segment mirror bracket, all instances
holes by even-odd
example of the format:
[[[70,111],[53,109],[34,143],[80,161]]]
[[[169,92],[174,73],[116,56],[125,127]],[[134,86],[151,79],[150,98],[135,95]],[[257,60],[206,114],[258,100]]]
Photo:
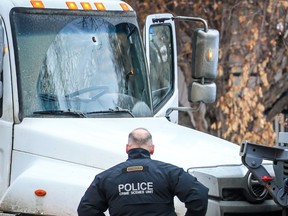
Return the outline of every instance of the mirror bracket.
[[[170,122],[170,114],[174,111],[192,112],[196,112],[200,110],[202,103],[203,102],[198,102],[200,103],[196,103],[194,107],[171,107],[166,110],[165,118],[166,117]]]
[[[200,22],[204,25],[204,31],[207,32],[208,32],[209,28],[208,30],[208,26],[207,21],[202,18],[198,17],[192,17],[180,16],[176,16],[172,18],[172,20],[175,19],[185,21]]]

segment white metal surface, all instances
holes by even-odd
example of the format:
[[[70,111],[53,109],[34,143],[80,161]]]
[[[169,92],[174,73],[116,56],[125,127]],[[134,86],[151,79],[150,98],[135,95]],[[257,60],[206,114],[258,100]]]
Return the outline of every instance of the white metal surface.
[[[13,102],[11,80],[11,72],[9,55],[8,48],[7,39],[6,37],[7,33],[4,29],[4,49],[3,74],[2,79],[3,77],[3,93],[2,97],[3,103],[3,111],[2,109],[3,114],[0,120],[0,198],[7,188],[9,184],[9,179],[11,160],[12,141],[13,135],[13,109],[14,111]],[[5,23],[2,21],[3,25]],[[0,9],[1,12],[1,6]]]
[[[279,143],[283,143],[287,145],[288,143],[288,133],[286,132],[279,132],[278,137],[278,141]]]
[[[165,118],[146,118],[138,119],[134,118],[124,119],[37,119],[23,119],[21,124],[15,126],[15,137],[12,167],[11,185],[1,202],[0,208],[15,210],[19,209],[36,213],[58,215],[76,215],[76,208],[84,192],[97,173],[127,159],[125,149],[128,133],[136,127],[144,127],[151,131],[155,145],[155,153],[152,158],[172,163],[184,168],[212,166],[232,164],[241,164],[238,154],[238,147],[221,139],[168,122]],[[36,197],[33,192],[37,189],[45,189],[47,193],[46,197]],[[178,212],[184,213],[183,204],[177,202]],[[218,154],[219,148],[225,156]],[[11,206],[11,202],[16,204]]]
[[[11,8],[19,6],[24,7],[32,7],[30,0],[0,0],[0,14],[6,29],[7,40],[4,67],[4,100],[5,114],[0,119],[0,209],[18,212],[67,216],[72,215],[77,215],[76,211],[80,198],[96,174],[126,159],[125,146],[129,132],[136,127],[144,127],[151,131],[155,146],[155,153],[152,158],[172,163],[187,169],[191,167],[210,167],[222,165],[240,165],[239,146],[201,132],[183,127],[169,122],[164,118],[131,118],[127,119],[119,118],[72,119],[66,118],[26,118],[20,123],[18,117],[18,101],[13,44],[9,20],[9,13]],[[177,106],[178,100],[177,79],[175,79],[175,92],[172,98],[161,110],[157,115],[164,115],[167,108]],[[67,8],[66,1],[60,0],[42,1],[46,8]],[[102,0],[107,10],[123,10],[119,5],[120,1],[112,0]],[[184,215],[184,206],[177,201],[176,207],[179,215]],[[33,193],[38,189],[46,190],[47,194],[43,197],[38,197]],[[214,212],[218,216],[219,204],[209,206],[209,212]],[[77,0],[76,4],[81,10],[81,1]],[[89,1],[94,10],[94,1]],[[13,154],[11,159],[12,145],[13,143]],[[176,52],[176,42],[173,48]],[[8,215],[0,212],[2,216]],[[236,171],[234,175],[240,175]],[[219,177],[223,174],[221,170]]]
[[[239,146],[213,136],[172,123],[163,118],[131,118],[127,119],[119,118],[72,119],[64,118],[53,119],[53,118],[40,119],[32,118],[25,118],[21,124],[15,126],[14,132],[15,136],[14,143],[14,149],[18,151],[28,152],[34,154],[85,165],[93,167],[97,167],[105,169],[121,161],[126,158],[125,147],[127,140],[128,133],[136,127],[146,127],[152,134],[156,148],[154,157],[180,166],[186,169],[190,167],[200,167],[233,164],[241,164],[239,153]],[[219,154],[219,149],[221,149],[222,155]]]

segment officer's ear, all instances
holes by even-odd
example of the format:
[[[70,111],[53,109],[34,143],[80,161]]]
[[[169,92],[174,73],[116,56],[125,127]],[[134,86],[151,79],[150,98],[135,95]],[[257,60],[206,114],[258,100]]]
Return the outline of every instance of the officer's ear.
[[[128,152],[130,149],[128,144],[126,144],[126,152],[128,155]]]
[[[149,151],[150,155],[153,155],[154,151],[154,145],[153,143],[150,147]]]

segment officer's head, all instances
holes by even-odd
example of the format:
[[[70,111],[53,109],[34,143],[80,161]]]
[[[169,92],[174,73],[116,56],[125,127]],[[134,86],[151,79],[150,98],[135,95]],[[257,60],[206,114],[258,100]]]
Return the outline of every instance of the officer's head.
[[[128,154],[128,151],[134,148],[142,148],[147,150],[151,154],[155,153],[154,152],[154,145],[152,140],[152,136],[148,130],[144,128],[137,128],[128,134],[128,143],[126,146],[126,151]]]

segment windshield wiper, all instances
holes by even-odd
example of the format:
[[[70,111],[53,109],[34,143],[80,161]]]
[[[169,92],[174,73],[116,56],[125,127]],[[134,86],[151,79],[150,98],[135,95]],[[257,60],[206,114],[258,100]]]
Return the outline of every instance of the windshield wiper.
[[[124,109],[118,106],[116,107],[115,108],[115,109],[110,108],[109,111],[114,112],[121,112],[130,114],[132,118],[133,117],[134,118],[135,117],[133,113],[128,109]]]
[[[130,110],[121,108],[122,107],[115,107],[115,109],[109,108],[109,110],[95,111],[85,113],[88,115],[90,114],[94,114],[97,113],[95,114],[108,113],[127,113],[133,117],[133,118],[135,117],[133,113]]]
[[[42,115],[40,114],[47,115],[57,115],[70,116],[74,116],[78,117],[87,118],[86,114],[80,111],[68,110],[48,110],[44,111],[36,111],[32,113],[34,114],[38,114]]]

